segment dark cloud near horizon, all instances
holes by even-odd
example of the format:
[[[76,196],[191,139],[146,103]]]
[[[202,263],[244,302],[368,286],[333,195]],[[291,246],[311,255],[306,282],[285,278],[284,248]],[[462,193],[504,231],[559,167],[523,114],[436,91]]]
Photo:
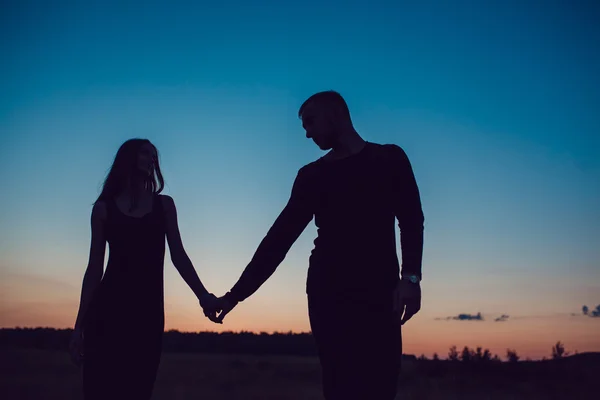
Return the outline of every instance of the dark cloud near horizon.
[[[567,316],[576,317],[580,317],[600,318],[600,305],[596,306],[596,309],[590,310],[588,306],[583,305],[580,313],[573,312],[569,313],[558,313],[543,315],[520,315],[512,316],[507,314],[503,314],[495,318],[486,320],[481,313],[474,314],[462,313],[455,316],[439,317],[434,318],[434,320],[441,321],[457,320],[458,321],[482,321],[505,322],[509,320],[535,319],[546,318],[553,318]]]
[[[494,319],[494,322],[503,322],[507,320],[508,320],[509,316],[509,315],[504,314],[499,317]]]
[[[483,321],[484,319],[481,313],[480,312],[476,314],[471,314],[463,313],[459,314],[456,316],[451,316],[444,318],[436,318],[436,320],[448,320],[469,321]]]
[[[595,309],[590,311],[587,305],[584,305],[582,308],[582,314],[593,318],[599,318],[600,316],[600,305],[597,305]]]

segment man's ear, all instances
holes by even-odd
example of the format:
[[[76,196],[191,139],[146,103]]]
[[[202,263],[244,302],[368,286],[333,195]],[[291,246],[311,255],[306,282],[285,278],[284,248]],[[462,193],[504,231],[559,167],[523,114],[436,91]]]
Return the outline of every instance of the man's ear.
[[[325,117],[329,123],[331,127],[338,127],[340,126],[342,121],[340,118],[341,118],[341,114],[339,108],[335,105],[331,105],[326,109],[325,114],[326,112]]]
[[[346,126],[349,122],[351,123],[347,110],[340,104],[336,103],[332,103],[329,108],[332,118],[333,122],[337,127]]]

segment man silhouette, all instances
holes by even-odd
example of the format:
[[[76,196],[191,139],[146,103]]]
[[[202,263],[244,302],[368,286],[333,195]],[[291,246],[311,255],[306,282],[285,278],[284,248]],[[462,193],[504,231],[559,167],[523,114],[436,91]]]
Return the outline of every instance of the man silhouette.
[[[402,350],[401,326],[420,310],[421,297],[420,288],[424,221],[419,192],[409,159],[399,146],[392,144],[382,145],[364,141],[354,128],[347,104],[338,92],[326,91],[313,94],[300,106],[299,115],[307,136],[323,150],[331,150],[323,157],[301,168],[298,173],[288,203],[260,244],[253,258],[231,290],[217,302],[221,311],[219,322],[241,301],[253,294],[274,272],[294,243],[314,216],[318,232],[311,255],[306,288],[311,329],[316,343],[322,369],[323,392],[326,400],[341,399],[386,400],[395,398]],[[395,218],[399,221],[402,267],[400,271],[396,249]]]

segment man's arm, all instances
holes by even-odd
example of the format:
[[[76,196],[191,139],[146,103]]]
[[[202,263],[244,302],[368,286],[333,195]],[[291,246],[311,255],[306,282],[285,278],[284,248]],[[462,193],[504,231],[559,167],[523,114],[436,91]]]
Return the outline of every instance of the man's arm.
[[[394,196],[394,212],[397,219],[400,230],[400,239],[402,258],[402,264],[401,275],[415,275],[422,277],[423,234],[424,230],[424,215],[422,209],[419,191],[410,161],[402,148],[396,145],[389,145],[392,154],[395,182],[395,186],[393,190]]]
[[[313,215],[311,190],[304,167],[299,171],[294,183],[289,201],[272,226],[258,247],[251,261],[246,267],[238,281],[233,287],[230,292],[226,294],[225,298],[234,302],[242,301],[254,293],[274,272],[283,260],[291,247],[312,219]]]

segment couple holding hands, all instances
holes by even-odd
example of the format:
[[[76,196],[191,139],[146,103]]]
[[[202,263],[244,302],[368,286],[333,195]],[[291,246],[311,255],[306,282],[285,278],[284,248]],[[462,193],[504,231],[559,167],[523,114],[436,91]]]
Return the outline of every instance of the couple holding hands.
[[[310,324],[320,360],[324,398],[329,399],[393,400],[396,395],[402,349],[401,326],[420,310],[424,219],[419,192],[410,161],[402,148],[394,144],[378,144],[364,140],[354,128],[347,104],[338,92],[327,91],[314,94],[303,103],[298,113],[307,137],[328,154],[298,170],[288,202],[260,244],[252,259],[230,291],[219,299],[205,289],[184,249],[179,231],[176,207],[172,197],[160,194],[164,185],[155,146],[146,139],[129,139],[119,149],[91,214],[91,241],[88,265],[83,280],[80,305],[70,345],[72,360],[82,366],[84,399],[150,399],[161,357],[164,321],[163,267],[167,241],[173,264],[197,297],[206,317],[218,324],[240,302],[248,298],[272,275],[296,240],[314,218],[318,231],[310,257],[306,289]],[[400,230],[401,268],[396,251],[396,220]],[[104,270],[106,242],[110,248],[108,263]]]

